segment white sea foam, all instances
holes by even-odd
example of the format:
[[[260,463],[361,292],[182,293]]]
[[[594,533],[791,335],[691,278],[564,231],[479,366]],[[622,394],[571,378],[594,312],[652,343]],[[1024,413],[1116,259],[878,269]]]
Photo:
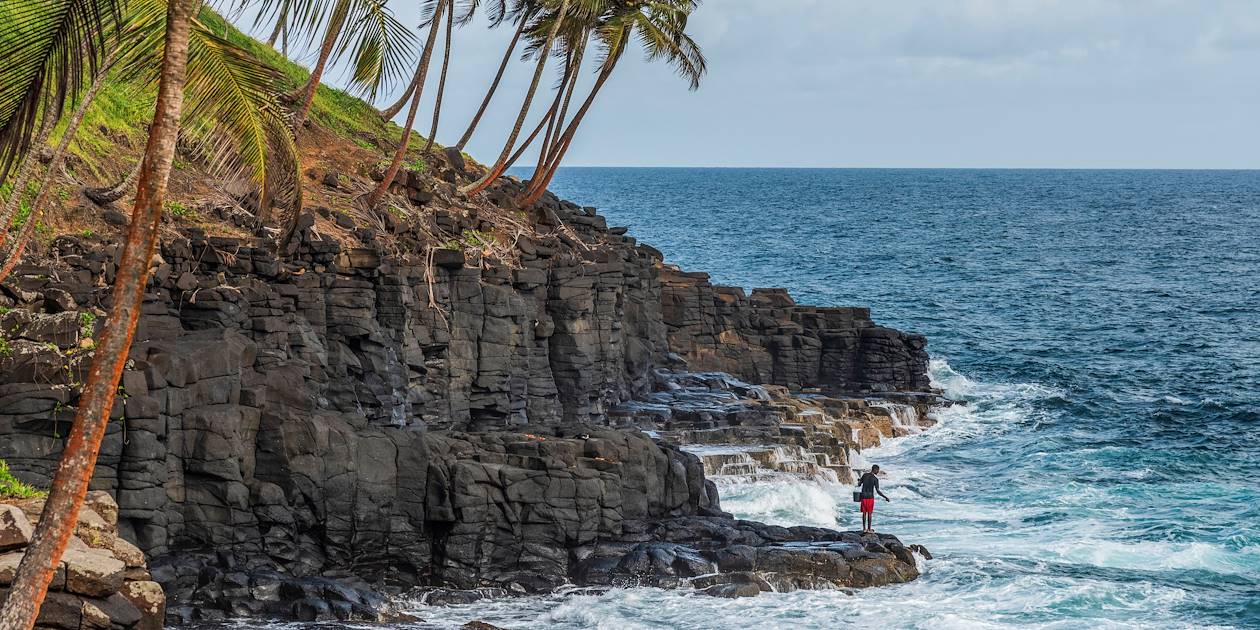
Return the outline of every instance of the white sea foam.
[[[808,525],[833,528],[837,526],[837,509],[840,493],[845,492],[847,487],[816,480],[803,479],[798,476],[780,475],[776,477],[762,477],[755,481],[748,481],[738,478],[715,478],[721,500],[722,508],[743,519],[754,520],[781,526]]]
[[[1136,541],[1123,538],[1125,523],[1144,517],[1113,498],[1107,486],[1043,486],[1039,480],[1020,479],[1020,485],[994,486],[1003,477],[991,471],[1004,465],[1002,446],[1035,434],[1037,402],[1064,395],[1056,390],[1034,384],[987,383],[962,376],[941,359],[931,361],[932,383],[963,404],[934,410],[938,425],[921,432],[890,440],[857,456],[853,464],[880,463],[887,473],[882,486],[893,502],[878,504],[875,526],[911,542],[926,544],[936,557],[920,564],[924,574],[913,583],[849,593],[834,591],[798,591],[731,600],[701,596],[686,590],[614,589],[600,595],[584,594],[504,600],[413,611],[432,628],[455,628],[475,618],[513,629],[543,628],[628,630],[674,628],[714,630],[740,627],[810,629],[882,627],[936,629],[1016,628],[1067,629],[1212,628],[1210,624],[1169,613],[1193,605],[1193,595],[1175,580],[1161,580],[1161,573],[1207,572],[1247,579],[1260,575],[1260,545],[1243,543]],[[738,516],[781,525],[807,524],[848,529],[857,526],[857,514],[848,495],[849,487],[780,473],[715,477],[724,508]],[[1147,467],[1111,474],[1130,483],[1139,483],[1154,474]],[[730,454],[734,449],[706,446],[704,453]],[[1103,444],[1088,456],[1111,457]]]

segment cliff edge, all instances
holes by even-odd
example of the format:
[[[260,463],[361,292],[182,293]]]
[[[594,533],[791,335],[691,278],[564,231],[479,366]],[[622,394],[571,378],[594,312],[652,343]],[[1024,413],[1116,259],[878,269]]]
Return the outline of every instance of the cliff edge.
[[[661,417],[634,405],[672,387],[667,374],[716,369],[751,382],[781,386],[780,404],[760,395],[728,395],[746,408],[717,423],[727,428],[757,425],[790,442],[781,400],[800,389],[849,400],[838,413],[873,418],[866,397],[903,397],[927,408],[925,339],[876,325],[866,309],[797,306],[784,291],[713,286],[704,274],[681,271],[593,211],[549,196],[525,213],[510,207],[521,182],[503,178],[482,203],[458,199],[454,183],[476,176],[453,154],[430,165],[429,175],[403,171],[393,189],[413,205],[405,216],[316,206],[300,216],[291,239],[263,230],[256,236],[216,236],[183,221],[169,225],[157,256],[138,331],[92,486],[117,499],[117,535],[142,548],[171,600],[169,618],[177,622],[257,613],[311,619],[388,617],[388,595],[423,585],[460,589],[497,588],[506,593],[541,592],[562,584],[669,584],[709,575],[693,586],[728,595],[797,587],[879,585],[916,577],[914,556],[895,537],[769,526],[734,520],[724,512],[701,459],[638,430],[662,428]],[[25,482],[46,486],[55,468],[112,283],[119,247],[107,239],[60,236],[0,288],[0,455]],[[844,452],[859,445],[835,425],[815,461],[845,472]],[[239,203],[199,207],[200,216],[228,222],[241,218]],[[678,438],[699,416],[682,411],[666,423]],[[339,178],[321,177],[327,187],[345,186]]]

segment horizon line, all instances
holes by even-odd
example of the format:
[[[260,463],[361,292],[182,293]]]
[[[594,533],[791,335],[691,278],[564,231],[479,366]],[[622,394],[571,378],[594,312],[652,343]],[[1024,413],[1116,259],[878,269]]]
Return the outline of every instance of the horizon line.
[[[575,164],[571,165],[561,165],[559,169],[572,168],[611,169],[617,168],[628,169],[700,169],[757,170],[959,170],[1060,171],[1234,171],[1241,172],[1260,171],[1260,166],[1254,167],[1077,167],[1051,166],[760,166],[756,165],[744,166],[688,165],[620,165],[598,164]],[[534,167],[516,165],[507,170],[530,169]]]

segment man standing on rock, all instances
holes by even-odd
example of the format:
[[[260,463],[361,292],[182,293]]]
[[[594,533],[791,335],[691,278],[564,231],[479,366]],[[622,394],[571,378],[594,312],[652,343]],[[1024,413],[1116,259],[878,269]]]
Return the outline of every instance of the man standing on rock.
[[[875,533],[873,527],[873,516],[876,493],[886,501],[891,501],[879,488],[879,480],[877,476],[880,470],[879,465],[873,465],[870,471],[862,475],[858,482],[860,486],[860,508],[862,519],[863,533]]]

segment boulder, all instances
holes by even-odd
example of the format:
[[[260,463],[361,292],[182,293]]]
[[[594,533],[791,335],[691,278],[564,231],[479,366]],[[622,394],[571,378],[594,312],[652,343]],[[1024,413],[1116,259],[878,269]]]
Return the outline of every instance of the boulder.
[[[85,498],[84,507],[92,511],[109,527],[116,527],[118,522],[119,507],[113,496],[107,492],[99,490],[88,491]],[[129,395],[137,395],[143,393],[133,386],[129,390]]]
[[[0,504],[0,551],[4,551],[24,547],[30,543],[33,532],[33,528],[23,511],[16,506],[5,504]]]
[[[92,549],[87,551],[67,550],[62,559],[66,572],[66,590],[70,592],[93,597],[105,597],[116,593],[123,587],[125,564],[108,553],[101,550]]]
[[[136,630],[156,630],[162,628],[165,616],[166,600],[164,592],[160,585],[151,581],[127,581],[119,593],[139,611],[141,618],[135,627]]]

